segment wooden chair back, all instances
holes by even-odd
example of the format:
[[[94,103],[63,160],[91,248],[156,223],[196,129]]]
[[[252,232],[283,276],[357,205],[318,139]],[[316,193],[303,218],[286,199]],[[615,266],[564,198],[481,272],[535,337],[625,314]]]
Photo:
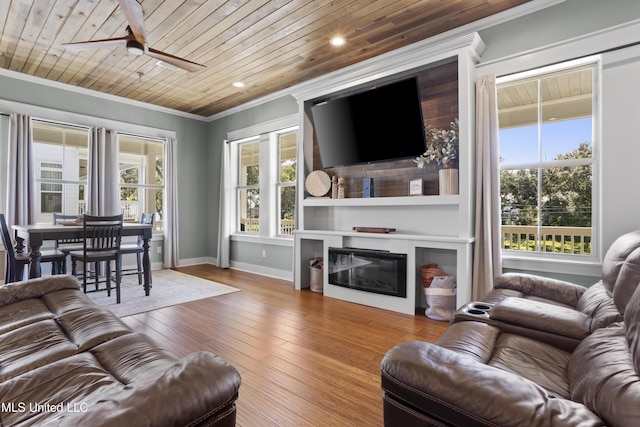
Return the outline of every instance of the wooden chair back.
[[[120,248],[123,222],[123,214],[111,216],[94,216],[85,214],[83,218],[84,251],[86,256],[95,253],[101,253],[105,255],[113,253],[114,255],[118,254]]]
[[[0,213],[0,226],[2,230],[2,240],[7,256],[7,262],[5,278],[5,283],[11,283],[22,279],[22,272],[19,272],[14,249],[13,242],[10,235],[4,214]]]

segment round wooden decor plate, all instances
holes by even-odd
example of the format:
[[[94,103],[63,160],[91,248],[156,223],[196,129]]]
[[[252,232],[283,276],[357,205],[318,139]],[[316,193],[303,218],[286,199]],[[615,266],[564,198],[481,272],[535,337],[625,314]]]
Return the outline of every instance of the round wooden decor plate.
[[[315,197],[319,197],[323,196],[327,194],[331,188],[331,178],[326,172],[318,170],[310,173],[307,177],[305,181],[305,186],[307,190],[311,195]]]

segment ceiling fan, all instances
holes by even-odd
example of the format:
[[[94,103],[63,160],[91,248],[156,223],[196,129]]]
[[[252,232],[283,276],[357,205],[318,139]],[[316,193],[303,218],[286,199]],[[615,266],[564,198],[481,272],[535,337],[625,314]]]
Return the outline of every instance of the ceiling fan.
[[[62,44],[67,49],[73,51],[78,51],[98,48],[118,46],[125,46],[128,52],[134,55],[139,56],[145,54],[172,66],[177,67],[192,72],[205,68],[206,66],[156,50],[148,46],[146,40],[142,7],[137,0],[118,0],[129,25],[126,27],[127,36],[108,39]]]

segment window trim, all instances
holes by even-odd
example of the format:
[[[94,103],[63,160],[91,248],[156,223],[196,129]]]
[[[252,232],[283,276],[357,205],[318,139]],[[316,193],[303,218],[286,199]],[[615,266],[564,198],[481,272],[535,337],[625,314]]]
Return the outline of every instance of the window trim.
[[[166,152],[167,138],[156,137],[116,131],[118,142],[118,176],[121,172],[119,165],[122,155],[134,157],[143,157],[143,153],[123,153],[120,149],[120,137],[133,138],[143,141],[146,144],[153,144],[161,146],[163,175],[162,180],[162,184],[139,183],[123,183],[118,180],[118,192],[120,195],[123,188],[128,188],[135,189],[138,193],[138,203],[143,206],[142,198],[146,197],[146,190],[162,191],[162,209],[163,217],[166,216],[167,209],[166,202],[167,187],[166,172]],[[138,170],[139,182],[142,176],[145,181],[147,173],[152,164],[135,164]],[[160,235],[164,235],[164,229],[159,230],[155,228],[152,232],[154,238]],[[141,211],[136,220],[140,220]],[[158,220],[158,214],[154,217]],[[154,214],[158,213],[154,210]]]
[[[276,210],[278,197],[276,193],[278,181],[276,177],[277,144],[272,144],[271,137],[287,131],[300,130],[297,114],[287,116],[230,132],[227,135],[230,150],[229,193],[232,198],[230,202],[230,230],[231,240],[249,242],[275,244],[293,246],[293,235],[283,235],[278,233],[277,227],[278,223]],[[240,143],[260,139],[260,163],[268,162],[269,168],[260,168],[260,189],[261,201],[260,208],[260,233],[243,232],[239,230],[238,211],[238,201],[237,192],[239,188],[238,183],[239,172],[238,153],[238,147]],[[293,182],[294,187],[298,182]]]
[[[524,81],[575,68],[591,66],[595,75],[593,79],[592,102],[592,158],[589,163],[592,167],[592,240],[591,251],[589,255],[537,252],[516,251],[501,249],[504,267],[531,270],[583,275],[587,272],[595,276],[600,275],[603,243],[602,234],[601,212],[602,206],[601,178],[602,162],[600,151],[602,124],[602,81],[603,61],[601,55],[593,55],[536,68],[496,78],[496,88],[501,85],[519,81]],[[546,167],[551,166],[555,167],[578,164],[580,160],[536,162],[527,165],[533,168]],[[500,170],[515,165],[513,164],[500,165]],[[523,164],[517,163],[518,168],[523,168]]]

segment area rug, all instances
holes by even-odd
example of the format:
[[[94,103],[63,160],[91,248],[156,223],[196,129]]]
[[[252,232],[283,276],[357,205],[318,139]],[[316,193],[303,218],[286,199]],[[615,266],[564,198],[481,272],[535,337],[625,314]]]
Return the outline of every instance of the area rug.
[[[108,309],[118,316],[122,317],[206,298],[218,296],[239,291],[239,289],[226,285],[168,269],[152,271],[152,288],[149,296],[145,296],[143,286],[137,284],[137,275],[123,276],[121,284],[121,304],[116,304],[115,288],[113,289],[109,298],[106,291],[90,292],[86,293],[95,303]],[[88,285],[88,290],[92,290],[92,285]]]

